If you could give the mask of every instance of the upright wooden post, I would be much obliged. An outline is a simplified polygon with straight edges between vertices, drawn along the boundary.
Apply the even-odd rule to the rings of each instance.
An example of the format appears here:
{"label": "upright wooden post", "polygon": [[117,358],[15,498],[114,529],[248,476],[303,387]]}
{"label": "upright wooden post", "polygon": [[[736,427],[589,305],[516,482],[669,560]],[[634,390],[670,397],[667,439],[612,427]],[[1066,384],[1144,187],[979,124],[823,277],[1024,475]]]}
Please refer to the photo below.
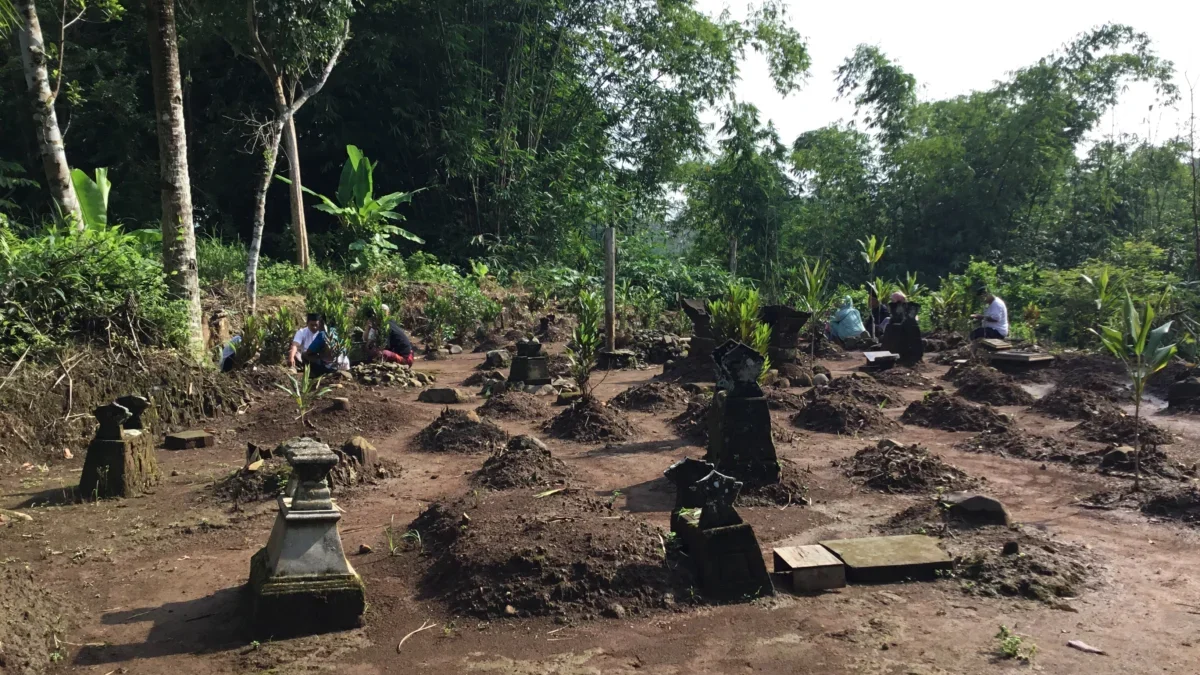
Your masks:
{"label": "upright wooden post", "polygon": [[605,254],[605,288],[604,292],[605,304],[605,349],[610,352],[615,350],[615,334],[616,328],[615,305],[615,268],[616,264],[615,251],[615,231],[614,227],[607,227],[604,232],[603,242]]}

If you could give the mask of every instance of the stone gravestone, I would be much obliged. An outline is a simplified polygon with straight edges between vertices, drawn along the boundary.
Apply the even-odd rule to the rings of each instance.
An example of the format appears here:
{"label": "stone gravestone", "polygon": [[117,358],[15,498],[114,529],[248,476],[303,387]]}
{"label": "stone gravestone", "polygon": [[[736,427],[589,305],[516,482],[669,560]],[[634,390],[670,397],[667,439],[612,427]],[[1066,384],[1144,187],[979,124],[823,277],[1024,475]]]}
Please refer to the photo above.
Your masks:
{"label": "stone gravestone", "polygon": [[538,386],[552,384],[548,366],[548,358],[541,353],[541,343],[536,339],[522,339],[517,342],[517,355],[513,358],[508,379],[508,383]]}
{"label": "stone gravestone", "polygon": [[811,316],[810,313],[800,311],[785,305],[769,305],[761,308],[759,312],[759,318],[772,329],[771,336],[768,346],[768,354],[773,364],[794,363],[798,360],[798,350],[797,345],[800,333]]}
{"label": "stone gravestone", "polygon": [[752,527],[741,519],[733,505],[743,484],[714,470],[698,478],[699,471],[710,466],[705,462],[685,458],[668,469],[664,474],[677,485],[677,507],[672,516],[672,531],[678,536],[682,546],[692,561],[703,592],[710,597],[727,600],[746,599],[773,594],[774,589]]}
{"label": "stone gravestone", "polygon": [[899,363],[906,366],[911,366],[923,360],[924,346],[917,318],[920,310],[920,304],[909,302],[900,303],[892,302],[888,304],[891,317],[882,340],[882,349],[899,355]]}
{"label": "stone gravestone", "polygon": [[142,427],[141,417],[150,404],[142,397],[121,397],[130,407],[114,403],[96,408],[93,412],[100,426],[88,447],[83,470],[80,477],[79,492],[84,499],[138,496],[158,482],[159,476],[156,452],[151,434]]}
{"label": "stone gravestone", "polygon": [[339,458],[327,445],[309,438],[298,438],[284,444],[281,449],[292,468],[292,476],[283,494],[278,499],[279,509],[268,543],[252,557],[249,584],[253,599],[252,618],[255,634],[270,637],[317,633],[352,628],[359,625],[365,608],[365,589],[362,581],[346,558],[338,529],[341,513],[332,502],[328,477]]}
{"label": "stone gravestone", "polygon": [[709,408],[709,440],[705,460],[713,464],[718,471],[735,477],[751,488],[780,482],[780,469],[772,436],[769,406],[757,381],[765,359],[755,350],[739,342],[729,341],[711,353],[716,366],[717,389]]}
{"label": "stone gravestone", "polygon": [[707,311],[707,304],[705,299],[681,299],[681,308],[685,315],[693,322],[693,334],[689,343],[689,358],[706,358],[716,347],[715,337],[711,325],[711,317]]}
{"label": "stone gravestone", "polygon": [[1172,409],[1187,409],[1194,410],[1200,407],[1200,379],[1192,371],[1169,386],[1168,391],[1168,407]]}

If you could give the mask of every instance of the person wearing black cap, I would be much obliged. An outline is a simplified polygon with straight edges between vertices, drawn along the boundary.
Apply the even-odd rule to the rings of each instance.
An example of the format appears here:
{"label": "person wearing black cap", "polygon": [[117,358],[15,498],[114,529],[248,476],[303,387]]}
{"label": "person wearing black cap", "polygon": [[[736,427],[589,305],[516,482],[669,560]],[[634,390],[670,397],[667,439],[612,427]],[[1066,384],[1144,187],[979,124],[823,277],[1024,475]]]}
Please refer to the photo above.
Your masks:
{"label": "person wearing black cap", "polygon": [[288,353],[287,362],[289,366],[301,369],[308,365],[311,375],[320,376],[334,372],[337,368],[327,338],[321,315],[316,313],[308,313],[306,319],[306,325],[296,331]]}
{"label": "person wearing black cap", "polygon": [[1009,327],[1007,307],[1003,300],[993,294],[985,287],[980,286],[977,290],[980,299],[989,305],[983,314],[973,314],[971,318],[980,321],[980,326],[971,332],[970,337],[972,341],[979,339],[1005,339],[1009,333]]}

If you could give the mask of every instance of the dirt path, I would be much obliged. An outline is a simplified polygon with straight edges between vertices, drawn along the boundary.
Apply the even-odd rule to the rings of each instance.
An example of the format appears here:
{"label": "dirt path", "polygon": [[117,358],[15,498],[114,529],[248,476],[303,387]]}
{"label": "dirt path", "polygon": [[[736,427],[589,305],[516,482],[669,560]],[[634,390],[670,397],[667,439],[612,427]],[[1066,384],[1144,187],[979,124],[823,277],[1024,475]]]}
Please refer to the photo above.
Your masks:
{"label": "dirt path", "polygon": [[[1077,468],[957,450],[953,445],[973,435],[906,426],[889,436],[903,443],[921,443],[970,475],[987,478],[984,490],[1001,500],[1024,527],[1089,547],[1103,570],[1098,586],[1056,608],[1031,601],[965,595],[958,580],[883,586],[856,586],[811,598],[782,594],[746,605],[712,606],[634,617],[557,624],[548,619],[482,620],[449,616],[436,599],[420,597],[416,572],[389,556],[385,528],[406,526],[431,500],[468,491],[467,474],[480,466],[484,457],[417,452],[412,437],[442,411],[440,406],[415,403],[415,392],[389,391],[384,395],[352,386],[344,390],[355,406],[387,406],[390,431],[368,437],[401,475],[343,500],[342,541],[367,585],[369,605],[365,629],[258,645],[244,637],[242,591],[251,554],[266,542],[274,512],[270,501],[235,511],[207,496],[206,485],[240,466],[246,441],[287,433],[285,429],[248,427],[236,416],[210,425],[220,440],[215,449],[159,453],[166,481],[147,497],[85,505],[29,506],[29,502],[61,502],[62,487],[76,482],[82,457],[46,468],[17,468],[0,479],[0,508],[21,507],[34,521],[0,526],[0,558],[8,565],[28,565],[47,588],[72,600],[80,610],[59,670],[100,675],[168,673],[175,675],[260,672],[561,674],[622,673],[919,673],[1005,672],[1026,667],[997,658],[995,634],[1003,623],[1038,646],[1032,668],[1049,673],[1200,673],[1200,590],[1195,575],[1200,530],[1152,521],[1135,512],[1090,510],[1076,504],[1081,497],[1128,482]],[[874,528],[921,498],[864,492],[832,465],[873,440],[797,431],[796,441],[779,445],[779,456],[806,471],[812,506],[741,508],[768,556],[771,547],[875,533]],[[643,434],[633,442],[611,445],[569,443],[548,438],[531,422],[500,421],[506,431],[538,434],[591,492],[643,520],[665,528],[674,496],[660,473],[670,462],[705,451],[678,438],[666,420],[675,413],[630,413]],[[1200,428],[1195,417],[1153,416],[1180,439],[1166,449],[1185,464],[1200,461]],[[466,378],[482,356],[467,354],[417,365],[451,386]],[[1074,426],[1018,408],[1005,408],[1027,432],[1063,437]],[[597,395],[605,400],[660,371],[656,369],[598,376]],[[1068,640],[1080,640],[1108,651],[1103,657],[1067,648]],[[428,619],[440,625],[411,637],[397,655],[398,640]],[[858,360],[826,363],[835,375],[846,374]],[[930,365],[928,375],[936,381],[944,369]],[[907,401],[922,397],[920,390],[904,390]],[[787,412],[774,412],[777,422],[787,426]],[[274,394],[265,391],[261,405],[272,404]],[[897,420],[903,407],[884,411]],[[374,550],[358,555],[360,543]]]}

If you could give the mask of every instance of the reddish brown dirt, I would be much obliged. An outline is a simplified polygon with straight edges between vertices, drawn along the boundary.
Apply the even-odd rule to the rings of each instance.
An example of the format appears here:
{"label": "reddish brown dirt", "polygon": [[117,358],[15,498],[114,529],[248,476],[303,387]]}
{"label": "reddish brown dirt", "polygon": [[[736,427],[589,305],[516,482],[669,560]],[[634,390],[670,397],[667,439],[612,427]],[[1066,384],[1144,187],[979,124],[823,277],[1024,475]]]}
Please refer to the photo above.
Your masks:
{"label": "reddish brown dirt", "polygon": [[1118,409],[1107,397],[1089,390],[1058,386],[1033,404],[1033,409],[1054,418],[1068,420],[1085,420],[1104,415],[1110,415]]}
{"label": "reddish brown dirt", "polygon": [[900,366],[896,366],[882,371],[874,371],[870,373],[879,383],[892,387],[906,389],[917,389],[926,390],[933,387],[934,383],[930,378],[915,370]]}
{"label": "reddish brown dirt", "polygon": [[471,484],[495,490],[501,490],[565,484],[570,477],[570,471],[562,461],[555,458],[545,445],[529,436],[523,435],[512,438],[503,450],[497,451],[485,461],[481,469],[471,476]]}
{"label": "reddish brown dirt", "polygon": [[0,569],[0,673],[11,673],[15,675],[39,675],[48,671],[65,656],[65,647],[62,643],[69,631],[71,614],[68,603],[61,597],[43,588],[30,569],[23,566],[7,564]]}
{"label": "reddish brown dirt", "polygon": [[590,396],[578,400],[567,407],[546,424],[546,430],[553,436],[557,438],[582,442],[609,441],[625,441],[633,438],[637,430],[621,411],[603,403],[594,397]]}
{"label": "reddish brown dirt", "polygon": [[901,417],[903,423],[950,431],[983,431],[1003,429],[1010,426],[1010,421],[989,406],[973,404],[957,397],[941,392],[934,392],[920,400],[909,404]]}
{"label": "reddish brown dirt", "polygon": [[[620,620],[603,617],[604,608],[570,615],[562,624],[549,617],[480,619],[450,612],[444,599],[423,592],[424,567],[411,564],[420,554],[402,549],[390,557],[384,528],[402,529],[433,502],[452,500],[472,489],[467,479],[480,467],[481,456],[423,452],[414,437],[443,410],[415,402],[416,391],[382,391],[396,406],[365,435],[385,458],[395,460],[403,476],[340,500],[342,541],[367,585],[370,608],[362,630],[251,645],[242,591],[251,556],[267,539],[275,513],[269,500],[235,513],[206,497],[208,484],[241,466],[250,431],[244,421],[283,393],[263,389],[244,414],[223,416],[206,425],[218,434],[214,449],[158,453],[164,480],[151,495],[129,500],[60,505],[61,495],[77,482],[85,448],[72,443],[73,460],[54,459],[43,468],[0,461],[0,508],[19,508],[34,519],[0,524],[0,560],[32,568],[42,588],[80,604],[79,622],[64,633],[62,671],[91,675],[157,673],[188,675],[325,672],[347,675],[478,673],[585,675],[591,673],[921,673],[926,675],[1007,672],[1015,667],[994,659],[998,626],[1006,624],[1039,646],[1033,670],[1068,675],[1179,674],[1200,672],[1193,606],[1200,606],[1200,588],[1193,571],[1200,530],[1133,510],[1084,508],[1081,496],[1130,486],[1130,479],[954,448],[971,435],[908,425],[888,433],[901,444],[921,443],[970,475],[988,477],[988,493],[1002,500],[1024,532],[1085,549],[1094,580],[1047,604],[998,593],[972,593],[962,576],[925,583],[851,587],[820,596],[779,595],[750,604],[692,608],[678,595],[675,612],[651,608]],[[754,527],[769,567],[770,548],[874,534],[889,515],[912,505],[914,497],[859,490],[830,462],[851,456],[864,445],[862,439],[805,433],[797,443],[778,446],[779,455],[799,469],[812,506],[740,506],[739,513]],[[623,445],[545,440],[587,492],[619,516],[665,530],[675,494],[660,472],[683,455],[703,456],[704,448],[678,436],[664,415],[633,413],[639,433]],[[1200,460],[1200,421],[1150,413],[1156,423],[1176,436],[1171,455],[1186,465]],[[1007,408],[1017,427],[1066,442],[1072,425],[1024,408]],[[447,386],[457,386],[472,372],[479,356],[460,355],[422,365]],[[657,374],[654,369],[595,375],[601,401]],[[267,436],[289,437],[312,430],[281,415]],[[383,405],[383,396],[347,386],[352,405],[367,408]],[[968,534],[958,530],[942,541],[953,556],[966,558]],[[536,432],[536,423],[501,419],[498,426],[511,435]],[[1075,638],[1108,650],[1102,658],[1065,646]],[[862,361],[858,358],[828,363],[838,378]],[[999,529],[994,544],[980,543],[977,549],[997,552],[1010,531]],[[438,626],[411,636],[397,655],[397,643],[426,620]],[[925,386],[902,389],[906,400],[920,399]],[[932,365],[925,374],[938,378],[946,369]],[[499,493],[531,496],[537,488]],[[374,551],[357,555],[361,543]]]}
{"label": "reddish brown dirt", "polygon": [[679,385],[665,382],[648,382],[648,383],[632,386],[612,399],[610,405],[628,411],[655,412],[681,408],[687,405],[688,395]]}
{"label": "reddish brown dirt", "polygon": [[903,397],[898,391],[867,376],[852,376],[850,377],[840,377],[833,380],[828,387],[829,392],[840,394],[865,404],[877,407],[898,407],[903,405]]}
{"label": "reddish brown dirt", "polygon": [[1168,431],[1143,418],[1135,422],[1135,418],[1116,409],[1107,413],[1084,421],[1073,430],[1078,436],[1087,440],[1110,443],[1131,444],[1135,442],[1135,433],[1142,443],[1155,446],[1172,443],[1173,437]]}
{"label": "reddish brown dirt", "polygon": [[512,390],[499,392],[493,395],[482,405],[476,411],[481,418],[489,418],[495,420],[538,420],[546,418],[550,413],[550,407],[545,398],[524,392]]}
{"label": "reddish brown dirt", "polygon": [[839,394],[814,391],[810,399],[803,408],[791,417],[792,424],[798,428],[832,434],[853,435],[886,431],[897,428],[896,423],[884,415],[877,407],[861,403],[854,399]]}
{"label": "reddish brown dirt", "polygon": [[853,457],[839,463],[848,477],[868,488],[887,493],[898,494],[903,493],[920,494],[938,491],[960,491],[973,487],[978,481],[969,477],[965,472],[946,463],[940,456],[917,444],[906,446],[886,440],[859,450]]}
{"label": "reddish brown dirt", "polygon": [[470,453],[491,452],[502,448],[507,441],[507,437],[503,430],[490,421],[482,420],[479,415],[468,411],[446,408],[436,420],[421,431],[417,438],[419,444],[427,450],[437,452]]}
{"label": "reddish brown dirt", "polygon": [[971,401],[998,406],[1009,405],[1031,405],[1035,398],[1012,378],[990,367],[979,365],[970,365],[960,369],[954,367],[947,377],[958,386],[957,394]]}

